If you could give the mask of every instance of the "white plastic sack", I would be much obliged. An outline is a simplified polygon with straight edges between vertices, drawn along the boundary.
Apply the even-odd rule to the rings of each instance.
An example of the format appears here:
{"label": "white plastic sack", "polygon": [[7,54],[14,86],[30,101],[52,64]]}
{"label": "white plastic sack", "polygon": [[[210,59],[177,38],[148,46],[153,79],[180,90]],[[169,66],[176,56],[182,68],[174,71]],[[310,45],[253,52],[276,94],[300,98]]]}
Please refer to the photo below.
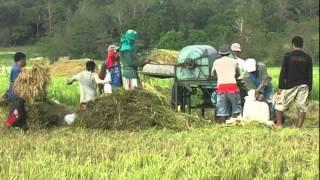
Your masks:
{"label": "white plastic sack", "polygon": [[269,108],[268,104],[264,102],[256,101],[246,100],[244,105],[243,114],[243,118],[245,118],[258,121],[269,121],[270,117]]}
{"label": "white plastic sack", "polygon": [[112,85],[110,84],[104,84],[104,93],[111,94],[112,92]]}
{"label": "white plastic sack", "polygon": [[270,117],[269,107],[267,103],[258,101],[256,101],[255,94],[255,90],[251,90],[248,92],[248,96],[245,97],[245,101],[243,111],[243,118],[259,121],[269,121]]}
{"label": "white plastic sack", "polygon": [[104,93],[112,94],[110,93],[112,93],[112,89],[111,80],[112,82],[111,76],[111,72],[110,74],[109,70],[106,70],[106,75],[105,79],[109,81],[111,83],[108,83],[104,84]]}
{"label": "white plastic sack", "polygon": [[76,113],[70,113],[72,114],[68,114],[64,116],[64,121],[69,125],[73,124],[75,120],[76,116]]}

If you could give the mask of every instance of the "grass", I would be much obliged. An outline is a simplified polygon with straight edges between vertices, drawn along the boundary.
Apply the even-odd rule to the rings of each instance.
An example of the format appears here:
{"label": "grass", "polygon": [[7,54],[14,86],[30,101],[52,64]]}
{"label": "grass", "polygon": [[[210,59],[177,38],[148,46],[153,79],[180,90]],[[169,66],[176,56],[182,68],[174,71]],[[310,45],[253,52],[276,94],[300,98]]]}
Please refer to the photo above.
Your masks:
{"label": "grass", "polygon": [[135,179],[259,179],[319,179],[319,133],[318,129],[309,129],[301,130],[289,128],[277,131],[255,124],[242,127],[212,126],[180,132],[165,130],[150,130],[138,132],[116,131],[103,131],[69,128],[37,131],[24,133],[18,130],[13,130],[6,132],[1,131],[0,143],[2,147],[0,159],[0,179],[23,179]]}
{"label": "grass", "polygon": [[[314,67],[313,70],[313,86],[311,99],[314,100],[319,100],[319,67]],[[275,89],[277,89],[278,85],[278,77],[280,73],[280,67],[271,67],[273,68],[268,68],[268,72],[269,74],[272,78],[272,82]]]}
{"label": "grass", "polygon": [[52,82],[50,86],[49,87],[49,97],[63,104],[65,104],[71,106],[78,106],[80,101],[80,95],[79,88],[77,83],[73,83],[73,84],[68,86],[67,83],[67,78],[65,77],[56,77],[52,79]]}
{"label": "grass", "polygon": [[[244,126],[220,126],[216,125],[199,128],[194,128],[188,131],[177,132],[165,129],[159,130],[152,129],[143,131],[108,131],[92,130],[73,127],[59,128],[45,130],[24,132],[14,129],[7,131],[0,129],[0,154],[0,179],[116,179],[319,179],[319,110],[316,105],[312,113],[307,114],[306,128],[302,130],[292,128],[293,119],[292,112],[286,129],[276,130],[257,124],[252,124]],[[49,96],[63,103],[71,105],[77,105],[79,98],[78,85],[67,87],[65,82],[66,78],[53,78],[49,91]],[[6,78],[0,78],[1,92],[7,84]],[[168,87],[168,80],[152,83]],[[0,119],[4,118],[5,112],[0,112]]]}
{"label": "grass", "polygon": [[[319,179],[319,68],[315,67],[314,77],[313,102],[305,123],[305,128],[301,130],[293,128],[295,109],[291,108],[286,121],[286,128],[279,130],[272,129],[259,124],[251,124],[243,126],[234,126],[212,125],[180,132],[164,129],[153,129],[141,131],[109,131],[93,130],[74,127],[57,128],[26,132],[16,129],[5,130],[0,127],[0,179],[242,179]],[[54,77],[49,88],[49,97],[69,106],[79,106],[79,89],[77,84],[66,86],[66,77]],[[173,83],[171,79],[161,80],[142,77],[143,81],[153,85],[159,85],[169,89]],[[8,88],[8,77],[0,76],[0,96]],[[273,78],[273,84],[277,88],[277,77],[281,68],[268,68],[269,72]],[[0,119],[2,124],[7,113],[0,107]],[[2,54],[0,48],[0,60]]]}
{"label": "grass", "polygon": [[25,53],[28,59],[29,58],[34,58],[40,56],[41,56],[38,52],[39,47],[35,46],[22,46],[24,47],[16,46],[18,47],[2,48],[1,46],[0,51],[0,67],[5,66],[11,66],[13,62],[13,57],[15,53],[21,51]]}

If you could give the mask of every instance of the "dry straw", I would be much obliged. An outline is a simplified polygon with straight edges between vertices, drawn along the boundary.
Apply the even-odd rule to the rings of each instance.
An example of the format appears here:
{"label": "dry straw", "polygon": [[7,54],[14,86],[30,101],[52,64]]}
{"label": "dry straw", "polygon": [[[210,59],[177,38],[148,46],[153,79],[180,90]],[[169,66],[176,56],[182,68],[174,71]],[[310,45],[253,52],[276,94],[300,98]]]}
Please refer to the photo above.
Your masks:
{"label": "dry straw", "polygon": [[152,63],[157,64],[169,64],[173,65],[176,64],[176,63],[179,53],[180,52],[172,50],[158,49],[154,49],[149,53],[147,54],[146,59],[150,59]]}
{"label": "dry straw", "polygon": [[15,81],[13,88],[16,94],[21,97],[28,101],[33,99],[36,98],[45,97],[46,95],[47,88],[50,82],[49,68],[47,64],[43,61],[37,61],[31,69],[23,69]]}
{"label": "dry straw", "polygon": [[88,102],[87,110],[81,113],[79,118],[82,125],[88,128],[109,129],[128,130],[154,128],[166,128],[180,130],[188,129],[193,125],[202,123],[200,119],[194,116],[189,116],[191,115],[177,113],[170,109],[169,101],[158,91],[154,88],[149,88],[147,89],[138,89],[130,91],[118,90],[108,96],[99,97],[94,101]]}

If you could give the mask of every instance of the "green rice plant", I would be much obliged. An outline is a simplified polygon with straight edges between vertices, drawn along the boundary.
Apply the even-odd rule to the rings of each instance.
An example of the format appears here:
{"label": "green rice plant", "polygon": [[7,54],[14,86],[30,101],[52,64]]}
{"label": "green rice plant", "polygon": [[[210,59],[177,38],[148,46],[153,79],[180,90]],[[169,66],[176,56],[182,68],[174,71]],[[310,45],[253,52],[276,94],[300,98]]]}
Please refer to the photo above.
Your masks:
{"label": "green rice plant", "polygon": [[0,96],[2,96],[8,88],[8,81],[9,81],[7,77],[5,76],[0,76]]}
{"label": "green rice plant", "polygon": [[[313,70],[313,87],[311,95],[311,100],[319,100],[319,67],[314,67]],[[274,89],[277,90],[278,88],[278,84],[279,76],[281,68],[277,67],[270,67],[272,68],[268,68],[268,72],[271,77],[272,77],[272,81]]]}
{"label": "green rice plant", "polygon": [[59,102],[60,103],[65,104],[71,106],[75,106],[79,105],[80,99],[80,95],[78,82],[68,86],[67,83],[67,78],[63,77],[54,77],[56,78],[52,78],[52,80],[50,84],[48,93],[49,97],[50,98]]}
{"label": "green rice plant", "polygon": [[139,179],[319,179],[319,129],[307,129],[303,130],[287,128],[282,130],[275,130],[256,124],[246,126],[235,126],[231,127],[216,125],[177,132],[168,129],[137,131],[113,131],[91,130],[71,127],[47,130],[30,131],[26,133],[18,130],[5,131],[0,129],[1,136],[0,141],[1,150],[0,163],[0,179]]}

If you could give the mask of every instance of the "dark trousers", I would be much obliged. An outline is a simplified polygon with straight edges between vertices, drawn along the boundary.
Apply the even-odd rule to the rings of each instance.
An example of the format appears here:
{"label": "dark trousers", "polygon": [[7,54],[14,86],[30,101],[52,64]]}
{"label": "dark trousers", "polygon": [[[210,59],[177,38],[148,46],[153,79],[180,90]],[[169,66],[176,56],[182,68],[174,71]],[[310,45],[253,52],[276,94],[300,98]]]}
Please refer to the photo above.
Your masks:
{"label": "dark trousers", "polygon": [[25,100],[19,97],[13,97],[15,98],[11,98],[8,100],[9,108],[9,116],[14,112],[12,111],[17,110],[18,114],[18,117],[12,126],[16,127],[20,127],[22,128],[27,126],[27,112],[25,108]]}

